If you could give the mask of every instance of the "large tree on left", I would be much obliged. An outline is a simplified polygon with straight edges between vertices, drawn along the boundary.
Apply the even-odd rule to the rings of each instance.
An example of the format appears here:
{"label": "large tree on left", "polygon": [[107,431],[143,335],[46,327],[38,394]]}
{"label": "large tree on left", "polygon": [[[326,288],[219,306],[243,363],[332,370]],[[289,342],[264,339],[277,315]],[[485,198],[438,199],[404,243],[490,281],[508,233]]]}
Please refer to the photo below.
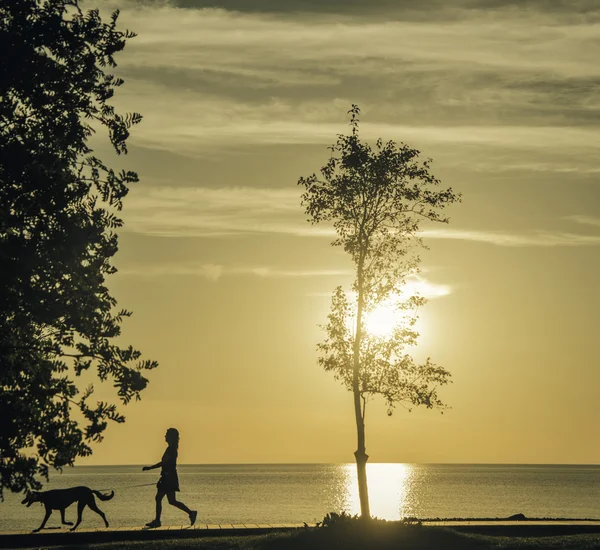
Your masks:
{"label": "large tree on left", "polygon": [[106,277],[116,271],[111,262],[117,250],[117,229],[123,224],[117,215],[130,184],[139,181],[135,172],[113,170],[95,156],[89,140],[95,132],[107,135],[117,154],[125,154],[130,127],[141,120],[140,114],[118,114],[110,102],[116,88],[124,82],[109,72],[116,65],[114,57],[135,34],[117,29],[118,11],[104,22],[97,10],[84,11],[76,0],[0,0],[0,499],[5,489],[16,491],[40,488],[40,478],[48,478],[49,469],[73,464],[76,458],[91,454],[91,441],[100,441],[109,421],[124,422],[115,404],[94,399],[90,377],[115,385],[115,400],[125,403],[138,398],[148,382],[143,373],[158,363],[141,359],[141,353],[130,346],[117,345],[121,322],[130,312],[116,310],[116,302],[106,287]]}

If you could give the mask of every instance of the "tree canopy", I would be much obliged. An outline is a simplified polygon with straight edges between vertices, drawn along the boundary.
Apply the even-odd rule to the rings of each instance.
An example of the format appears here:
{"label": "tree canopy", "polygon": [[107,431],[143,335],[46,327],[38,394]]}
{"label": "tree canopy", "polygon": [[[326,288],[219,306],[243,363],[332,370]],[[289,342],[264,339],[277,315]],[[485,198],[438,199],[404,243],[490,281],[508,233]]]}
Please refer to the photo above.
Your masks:
{"label": "tree canopy", "polygon": [[139,350],[117,344],[122,321],[130,312],[118,309],[106,285],[106,277],[117,272],[111,261],[118,248],[117,229],[123,224],[118,214],[130,185],[138,181],[136,172],[113,170],[95,156],[89,140],[95,132],[106,132],[116,154],[126,154],[130,128],[142,119],[138,113],[118,114],[110,101],[123,80],[108,71],[117,66],[114,57],[135,34],[117,29],[118,10],[105,23],[97,10],[82,11],[77,0],[0,0],[0,419],[0,498],[5,488],[14,491],[40,488],[40,476],[48,477],[49,468],[74,464],[75,458],[91,454],[91,442],[100,441],[109,421],[124,422],[116,404],[94,400],[94,386],[82,387],[80,376],[87,370],[100,380],[112,383],[122,404],[138,398],[148,382],[144,372],[157,366],[156,361],[142,360]]}
{"label": "tree canopy", "polygon": [[[449,382],[450,372],[428,360],[418,365],[405,348],[415,345],[418,335],[415,329],[416,311],[425,301],[421,296],[406,296],[406,279],[417,273],[420,259],[414,251],[423,245],[419,232],[422,220],[447,223],[442,211],[449,205],[461,199],[451,188],[440,188],[440,181],[430,173],[430,160],[419,160],[419,151],[403,144],[378,139],[374,148],[359,139],[359,108],[354,104],[350,111],[351,135],[339,135],[336,144],[331,147],[332,155],[322,169],[320,177],[314,174],[297,182],[305,189],[301,199],[311,223],[330,222],[338,235],[331,245],[341,246],[350,257],[354,266],[354,281],[348,292],[339,286],[333,294],[331,312],[325,327],[326,339],[318,345],[320,364],[342,382],[353,394],[357,434],[356,457],[362,517],[370,517],[366,474],[365,411],[368,396],[381,395],[387,401],[389,415],[397,402],[410,406],[443,407],[436,389]],[[398,320],[385,335],[371,334],[367,328],[367,316],[383,303],[392,303],[398,313]]]}

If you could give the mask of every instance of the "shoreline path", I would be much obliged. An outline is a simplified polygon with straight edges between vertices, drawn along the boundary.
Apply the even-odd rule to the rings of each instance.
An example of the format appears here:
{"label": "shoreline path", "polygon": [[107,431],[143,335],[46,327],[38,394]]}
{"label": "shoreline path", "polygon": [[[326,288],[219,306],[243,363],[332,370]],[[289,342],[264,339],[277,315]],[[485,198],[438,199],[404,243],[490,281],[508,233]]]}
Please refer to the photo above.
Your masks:
{"label": "shoreline path", "polygon": [[[134,541],[225,536],[259,535],[279,531],[287,531],[315,527],[315,524],[224,524],[216,525],[199,524],[192,526],[166,526],[154,529],[146,529],[141,527],[105,529],[81,529],[73,532],[63,529],[50,529],[35,533],[28,531],[10,531],[0,532],[0,548],[20,548],[74,544],[83,544],[122,541]],[[589,533],[600,533],[600,520],[523,520],[517,521],[495,520],[474,520],[445,520],[423,521],[422,525],[427,526],[450,527],[462,531],[491,535],[514,536],[552,536]]]}

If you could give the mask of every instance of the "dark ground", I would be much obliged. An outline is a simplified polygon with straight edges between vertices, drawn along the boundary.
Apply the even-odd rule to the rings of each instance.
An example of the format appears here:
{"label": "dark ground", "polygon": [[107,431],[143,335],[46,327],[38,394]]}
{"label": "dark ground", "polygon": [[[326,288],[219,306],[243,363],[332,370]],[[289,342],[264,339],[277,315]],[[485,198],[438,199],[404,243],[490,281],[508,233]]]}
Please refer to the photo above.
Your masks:
{"label": "dark ground", "polygon": [[372,526],[356,525],[323,528],[299,529],[258,535],[254,534],[241,535],[228,533],[218,536],[207,536],[180,538],[176,532],[163,532],[160,539],[148,540],[116,540],[109,542],[94,542],[92,533],[87,538],[73,537],[68,545],[64,544],[65,539],[59,540],[41,536],[24,536],[18,546],[5,546],[0,536],[0,546],[6,548],[51,548],[55,550],[79,549],[94,550],[156,550],[171,549],[230,550],[387,550],[393,549],[412,550],[492,550],[542,549],[557,550],[600,550],[600,525],[593,528],[586,526],[579,528],[552,526],[548,528],[538,528],[543,526],[492,526],[488,528],[403,525],[391,522]]}

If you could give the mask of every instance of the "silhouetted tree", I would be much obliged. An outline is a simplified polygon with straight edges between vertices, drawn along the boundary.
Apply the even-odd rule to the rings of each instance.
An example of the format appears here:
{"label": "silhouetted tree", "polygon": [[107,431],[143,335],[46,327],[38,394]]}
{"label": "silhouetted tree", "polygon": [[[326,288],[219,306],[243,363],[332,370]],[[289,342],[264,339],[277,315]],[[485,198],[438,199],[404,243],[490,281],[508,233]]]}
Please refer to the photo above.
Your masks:
{"label": "silhouetted tree", "polygon": [[124,422],[115,404],[92,401],[93,386],[82,387],[80,375],[88,370],[101,380],[111,382],[123,404],[137,398],[148,383],[142,372],[155,367],[157,362],[140,359],[140,351],[115,344],[123,317],[131,315],[127,310],[115,311],[116,302],[105,285],[105,278],[116,271],[110,260],[117,251],[116,229],[123,225],[117,214],[130,185],[138,180],[136,172],[116,172],[94,156],[89,141],[94,131],[106,129],[116,153],[125,153],[130,127],[142,119],[138,113],[118,115],[110,103],[114,90],[124,82],[105,70],[116,65],[113,57],[134,33],[116,30],[118,11],[112,14],[108,23],[101,20],[98,10],[82,11],[77,0],[0,0],[0,498],[5,488],[15,491],[40,488],[39,475],[48,479],[48,469],[73,464],[76,457],[90,455],[90,441],[100,441],[108,421]]}
{"label": "silhouetted tree", "polygon": [[[439,212],[461,198],[452,189],[438,190],[439,181],[430,174],[430,160],[418,162],[419,151],[402,144],[378,140],[374,149],[359,140],[359,108],[354,104],[350,110],[352,135],[339,135],[330,159],[321,170],[321,178],[314,174],[297,182],[304,187],[302,202],[311,223],[331,222],[337,234],[332,246],[341,246],[350,256],[356,270],[352,290],[356,298],[351,298],[340,286],[334,292],[331,312],[325,327],[326,339],[318,347],[320,352],[319,363],[352,391],[357,432],[357,449],[355,453],[361,511],[361,517],[370,518],[366,471],[365,410],[368,396],[379,394],[385,398],[390,415],[396,402],[429,407],[442,407],[436,388],[448,382],[451,373],[427,360],[424,364],[417,364],[405,351],[406,346],[415,344],[418,335],[413,328],[417,316],[407,313],[425,301],[417,296],[404,298],[403,289],[407,276],[415,273],[420,259],[413,252],[422,243],[418,235],[420,220],[448,222]],[[364,317],[382,303],[392,303],[405,317],[385,336],[368,333]]]}

